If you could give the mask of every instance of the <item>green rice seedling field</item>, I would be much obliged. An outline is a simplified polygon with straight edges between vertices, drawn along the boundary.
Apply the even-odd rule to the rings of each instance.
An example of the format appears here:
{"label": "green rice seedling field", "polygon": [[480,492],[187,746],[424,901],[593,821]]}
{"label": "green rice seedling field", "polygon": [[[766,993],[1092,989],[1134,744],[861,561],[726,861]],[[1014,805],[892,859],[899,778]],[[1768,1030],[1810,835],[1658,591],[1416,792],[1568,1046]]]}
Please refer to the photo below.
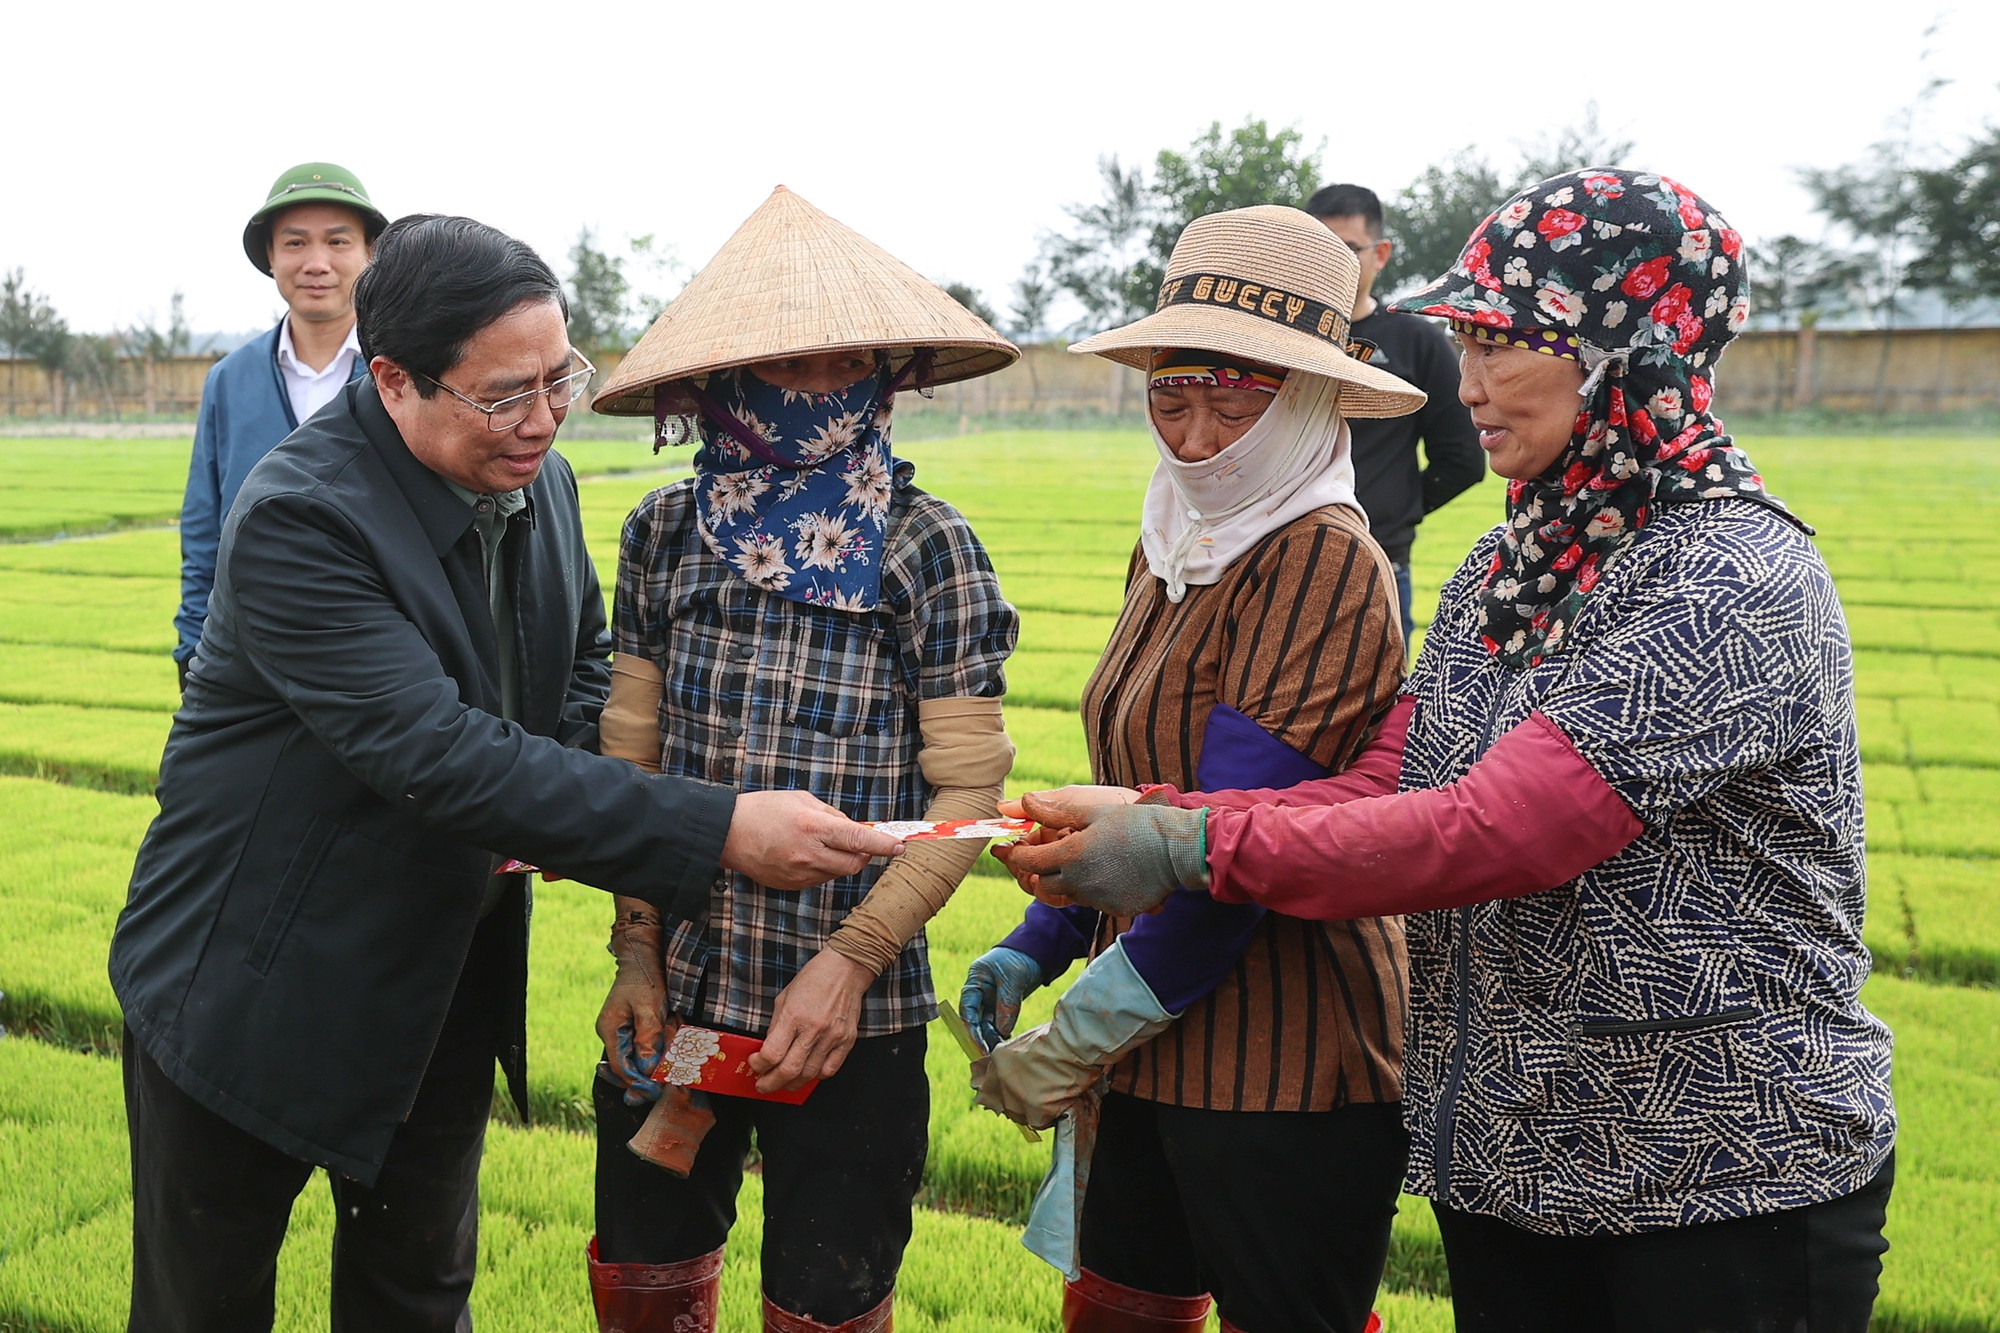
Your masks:
{"label": "green rice seedling field", "polygon": [[[108,1333],[123,1326],[130,1205],[116,1041],[120,1018],[104,973],[104,954],[137,843],[155,808],[149,794],[176,694],[169,652],[178,586],[177,510],[187,465],[186,441],[0,441],[0,471],[18,501],[0,528],[0,895],[0,1068],[0,1332]],[[1896,1087],[1903,1121],[1879,1327],[1899,1333],[2000,1333],[2000,725],[2000,463],[1991,439],[1749,440],[1764,475],[1817,528],[1853,626],[1869,811],[1872,902],[1865,933],[1878,965],[1867,999],[1898,1033]],[[1136,433],[998,433],[905,445],[922,485],[954,501],[976,524],[1024,621],[1020,649],[1010,666],[1009,725],[1020,752],[1011,791],[1088,778],[1075,703],[1119,605],[1152,449]],[[590,1228],[589,1081],[596,1056],[592,1022],[610,974],[603,895],[573,883],[538,885],[530,995],[532,1128],[497,1122],[489,1137],[476,1320],[486,1330],[591,1329],[580,1251]],[[916,1232],[899,1292],[898,1326],[921,1330],[1055,1330],[1059,1279],[1018,1246],[1018,1226],[1047,1159],[1001,1120],[971,1107],[963,1059],[941,1032],[931,1042],[931,1151]],[[608,581],[625,512],[686,461],[633,442],[585,441],[564,449],[580,473],[591,550]],[[1423,1201],[1406,1199],[1379,1308],[1396,1333],[1450,1328],[1449,1298],[1435,1226]],[[971,960],[1013,926],[1025,900],[987,860],[929,930],[935,971],[950,994]],[[323,1186],[302,1195],[280,1268],[280,1328],[325,1327],[325,1267],[332,1220]],[[1431,517],[1414,555],[1420,623],[1465,547],[1498,515],[1499,485],[1492,482]],[[748,1180],[725,1281],[725,1328],[755,1328],[758,1182]],[[1032,999],[1023,1022],[1045,1018],[1057,987]]]}

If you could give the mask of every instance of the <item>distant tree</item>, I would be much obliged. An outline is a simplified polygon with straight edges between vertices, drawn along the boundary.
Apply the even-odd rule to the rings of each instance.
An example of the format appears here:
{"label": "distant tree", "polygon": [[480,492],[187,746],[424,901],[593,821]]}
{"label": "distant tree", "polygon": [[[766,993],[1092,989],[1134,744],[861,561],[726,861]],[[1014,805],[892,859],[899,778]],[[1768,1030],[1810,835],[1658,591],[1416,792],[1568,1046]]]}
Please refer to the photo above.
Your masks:
{"label": "distant tree", "polygon": [[1907,268],[1912,284],[1942,292],[1948,301],[1962,305],[1983,298],[2000,298],[2000,126],[1991,126],[1947,168],[1914,172],[1914,211],[1919,233],[1918,248]]}
{"label": "distant tree", "polygon": [[658,242],[654,234],[649,233],[630,240],[631,260],[637,271],[631,283],[630,313],[636,317],[641,333],[652,325],[685,285],[692,272],[673,245]]}
{"label": "distant tree", "polygon": [[125,332],[123,340],[129,355],[146,360],[164,360],[187,353],[191,347],[192,337],[186,320],[184,292],[178,289],[172,295],[167,327],[163,330],[158,325],[156,312],[149,310],[145,317]]}
{"label": "distant tree", "polygon": [[1396,243],[1388,266],[1378,278],[1378,287],[1385,293],[1410,290],[1445,272],[1457,259],[1472,232],[1514,190],[1484,157],[1468,146],[1446,162],[1428,166],[1384,206],[1386,230]]}
{"label": "distant tree", "polygon": [[1031,261],[1011,286],[1012,300],[1009,307],[1006,331],[1009,337],[1022,345],[1044,340],[1051,305],[1056,294],[1042,263]]}
{"label": "distant tree", "polygon": [[1504,173],[1470,145],[1445,162],[1432,164],[1384,206],[1386,230],[1397,241],[1388,266],[1378,278],[1378,289],[1389,293],[1411,290],[1446,271],[1457,259],[1473,230],[1496,208],[1520,189],[1550,177],[1589,166],[1623,166],[1636,145],[1602,129],[1596,102],[1587,103],[1581,119],[1535,141],[1519,145],[1521,156],[1510,173]]}
{"label": "distant tree", "polygon": [[33,310],[40,298],[27,286],[24,269],[17,267],[0,274],[0,348],[9,358],[27,355],[34,328]]}
{"label": "distant tree", "polygon": [[624,271],[624,258],[606,253],[599,245],[595,229],[585,225],[568,253],[572,271],[568,279],[569,315],[568,331],[571,344],[587,354],[622,350],[628,345],[630,283]]}
{"label": "distant tree", "polygon": [[1747,247],[1746,257],[1754,318],[1775,328],[1790,328],[1851,307],[1864,267],[1854,257],[1827,245],[1788,234]]}
{"label": "distant tree", "polygon": [[1144,276],[1147,288],[1156,291],[1178,237],[1189,223],[1206,214],[1264,204],[1300,206],[1321,186],[1320,159],[1325,142],[1309,150],[1296,127],[1271,131],[1263,119],[1247,118],[1243,124],[1226,134],[1217,120],[1184,151],[1162,150],[1156,158],[1153,187],[1154,205],[1150,245],[1153,268]]}
{"label": "distant tree", "polygon": [[69,343],[64,368],[76,383],[72,406],[79,407],[86,398],[96,397],[105,415],[116,417],[120,366],[124,350],[120,334],[75,334]]}
{"label": "distant tree", "polygon": [[1042,242],[1042,258],[1055,289],[1074,299],[1084,312],[1071,328],[1078,333],[1091,333],[1134,320],[1151,310],[1157,285],[1149,249],[1153,199],[1141,168],[1123,168],[1115,155],[1098,161],[1104,196],[1098,203],[1065,206],[1073,227],[1069,233],[1045,233]]}
{"label": "distant tree", "polygon": [[0,274],[0,349],[9,358],[8,415],[17,414],[17,393],[14,360],[29,354],[33,333],[33,309],[38,297],[27,287],[24,269],[18,267]]}
{"label": "distant tree", "polygon": [[156,313],[151,311],[139,322],[119,335],[123,354],[143,362],[144,411],[150,416],[157,411],[158,365],[190,351],[192,340],[185,316],[184,293],[177,289],[171,299],[168,326],[163,330],[159,328]]}
{"label": "distant tree", "polygon": [[1855,265],[1862,303],[1883,327],[1893,327],[1908,283],[1904,248],[1917,220],[1917,192],[1896,143],[1874,144],[1865,160],[1832,168],[1806,168],[1798,174],[1815,208],[1846,241]]}
{"label": "distant tree", "polygon": [[1557,175],[1590,167],[1613,167],[1623,165],[1635,148],[1635,142],[1602,130],[1598,104],[1593,100],[1587,103],[1581,118],[1551,135],[1545,135],[1533,142],[1520,145],[1523,156],[1517,169],[1514,190]]}
{"label": "distant tree", "polygon": [[991,326],[998,327],[999,317],[978,289],[967,283],[959,281],[942,281],[937,284],[959,304]]}
{"label": "distant tree", "polygon": [[[46,297],[27,286],[24,269],[18,268],[0,277],[0,345],[4,345],[10,358],[30,358],[42,367],[48,379],[52,410],[59,415],[63,407],[63,373],[69,361],[73,338],[67,324]],[[15,409],[15,398],[10,366],[10,415]]]}

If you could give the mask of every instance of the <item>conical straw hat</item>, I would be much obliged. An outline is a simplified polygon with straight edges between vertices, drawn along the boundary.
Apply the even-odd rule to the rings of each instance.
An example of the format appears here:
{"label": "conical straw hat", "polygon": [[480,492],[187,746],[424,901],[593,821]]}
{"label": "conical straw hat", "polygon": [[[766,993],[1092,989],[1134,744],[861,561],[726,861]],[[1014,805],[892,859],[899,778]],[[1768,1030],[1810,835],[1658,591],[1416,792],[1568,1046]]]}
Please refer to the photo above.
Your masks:
{"label": "conical straw hat", "polygon": [[779,186],[661,314],[592,399],[595,412],[624,415],[652,414],[655,386],[734,366],[809,353],[853,349],[889,348],[898,369],[919,348],[934,349],[935,357],[925,384],[949,383],[997,371],[1019,358],[1019,349],[933,283],[785,187]]}
{"label": "conical straw hat", "polygon": [[1353,418],[1397,417],[1415,411],[1427,401],[1425,392],[1349,353],[1350,318],[1359,277],[1359,263],[1347,245],[1304,211],[1284,206],[1264,205],[1207,215],[1189,224],[1178,239],[1165,273],[1155,313],[1070,346],[1071,353],[1093,353],[1146,371],[1154,348],[1181,348],[1223,352],[1342,381],[1340,411]]}

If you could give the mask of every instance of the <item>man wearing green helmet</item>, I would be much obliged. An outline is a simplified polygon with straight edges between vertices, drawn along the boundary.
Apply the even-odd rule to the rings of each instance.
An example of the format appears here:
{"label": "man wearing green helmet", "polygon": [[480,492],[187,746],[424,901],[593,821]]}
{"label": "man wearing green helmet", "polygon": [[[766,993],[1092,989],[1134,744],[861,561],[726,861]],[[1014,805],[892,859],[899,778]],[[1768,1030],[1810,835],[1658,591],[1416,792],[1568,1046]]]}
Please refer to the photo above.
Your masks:
{"label": "man wearing green helmet", "polygon": [[183,681],[207,612],[221,527],[245,475],[259,460],[365,367],[356,339],[352,290],[386,221],[354,174],[332,163],[304,163],[281,174],[243,231],[243,247],[252,264],[275,281],[289,311],[276,327],[223,358],[211,372],[204,387],[181,522],[183,598],[175,619],[179,640],[174,656]]}

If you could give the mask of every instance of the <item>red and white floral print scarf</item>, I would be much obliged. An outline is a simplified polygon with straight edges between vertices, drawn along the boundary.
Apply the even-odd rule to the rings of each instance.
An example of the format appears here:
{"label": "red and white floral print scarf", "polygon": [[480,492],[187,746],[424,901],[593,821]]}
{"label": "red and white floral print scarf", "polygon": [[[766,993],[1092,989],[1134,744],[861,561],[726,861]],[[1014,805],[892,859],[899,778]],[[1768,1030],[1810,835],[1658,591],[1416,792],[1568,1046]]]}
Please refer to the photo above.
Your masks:
{"label": "red and white floral print scarf", "polygon": [[1577,359],[1588,373],[1569,445],[1547,473],[1508,485],[1506,528],[1480,596],[1482,636],[1489,650],[1512,665],[1533,665],[1559,647],[1608,562],[1645,526],[1654,505],[1742,498],[1788,514],[1709,410],[1719,355],[1748,319],[1749,302],[1741,264],[1741,237],[1703,200],[1669,177],[1595,167],[1552,177],[1517,194],[1476,228],[1453,269],[1392,307],[1505,334],[1510,343]]}

